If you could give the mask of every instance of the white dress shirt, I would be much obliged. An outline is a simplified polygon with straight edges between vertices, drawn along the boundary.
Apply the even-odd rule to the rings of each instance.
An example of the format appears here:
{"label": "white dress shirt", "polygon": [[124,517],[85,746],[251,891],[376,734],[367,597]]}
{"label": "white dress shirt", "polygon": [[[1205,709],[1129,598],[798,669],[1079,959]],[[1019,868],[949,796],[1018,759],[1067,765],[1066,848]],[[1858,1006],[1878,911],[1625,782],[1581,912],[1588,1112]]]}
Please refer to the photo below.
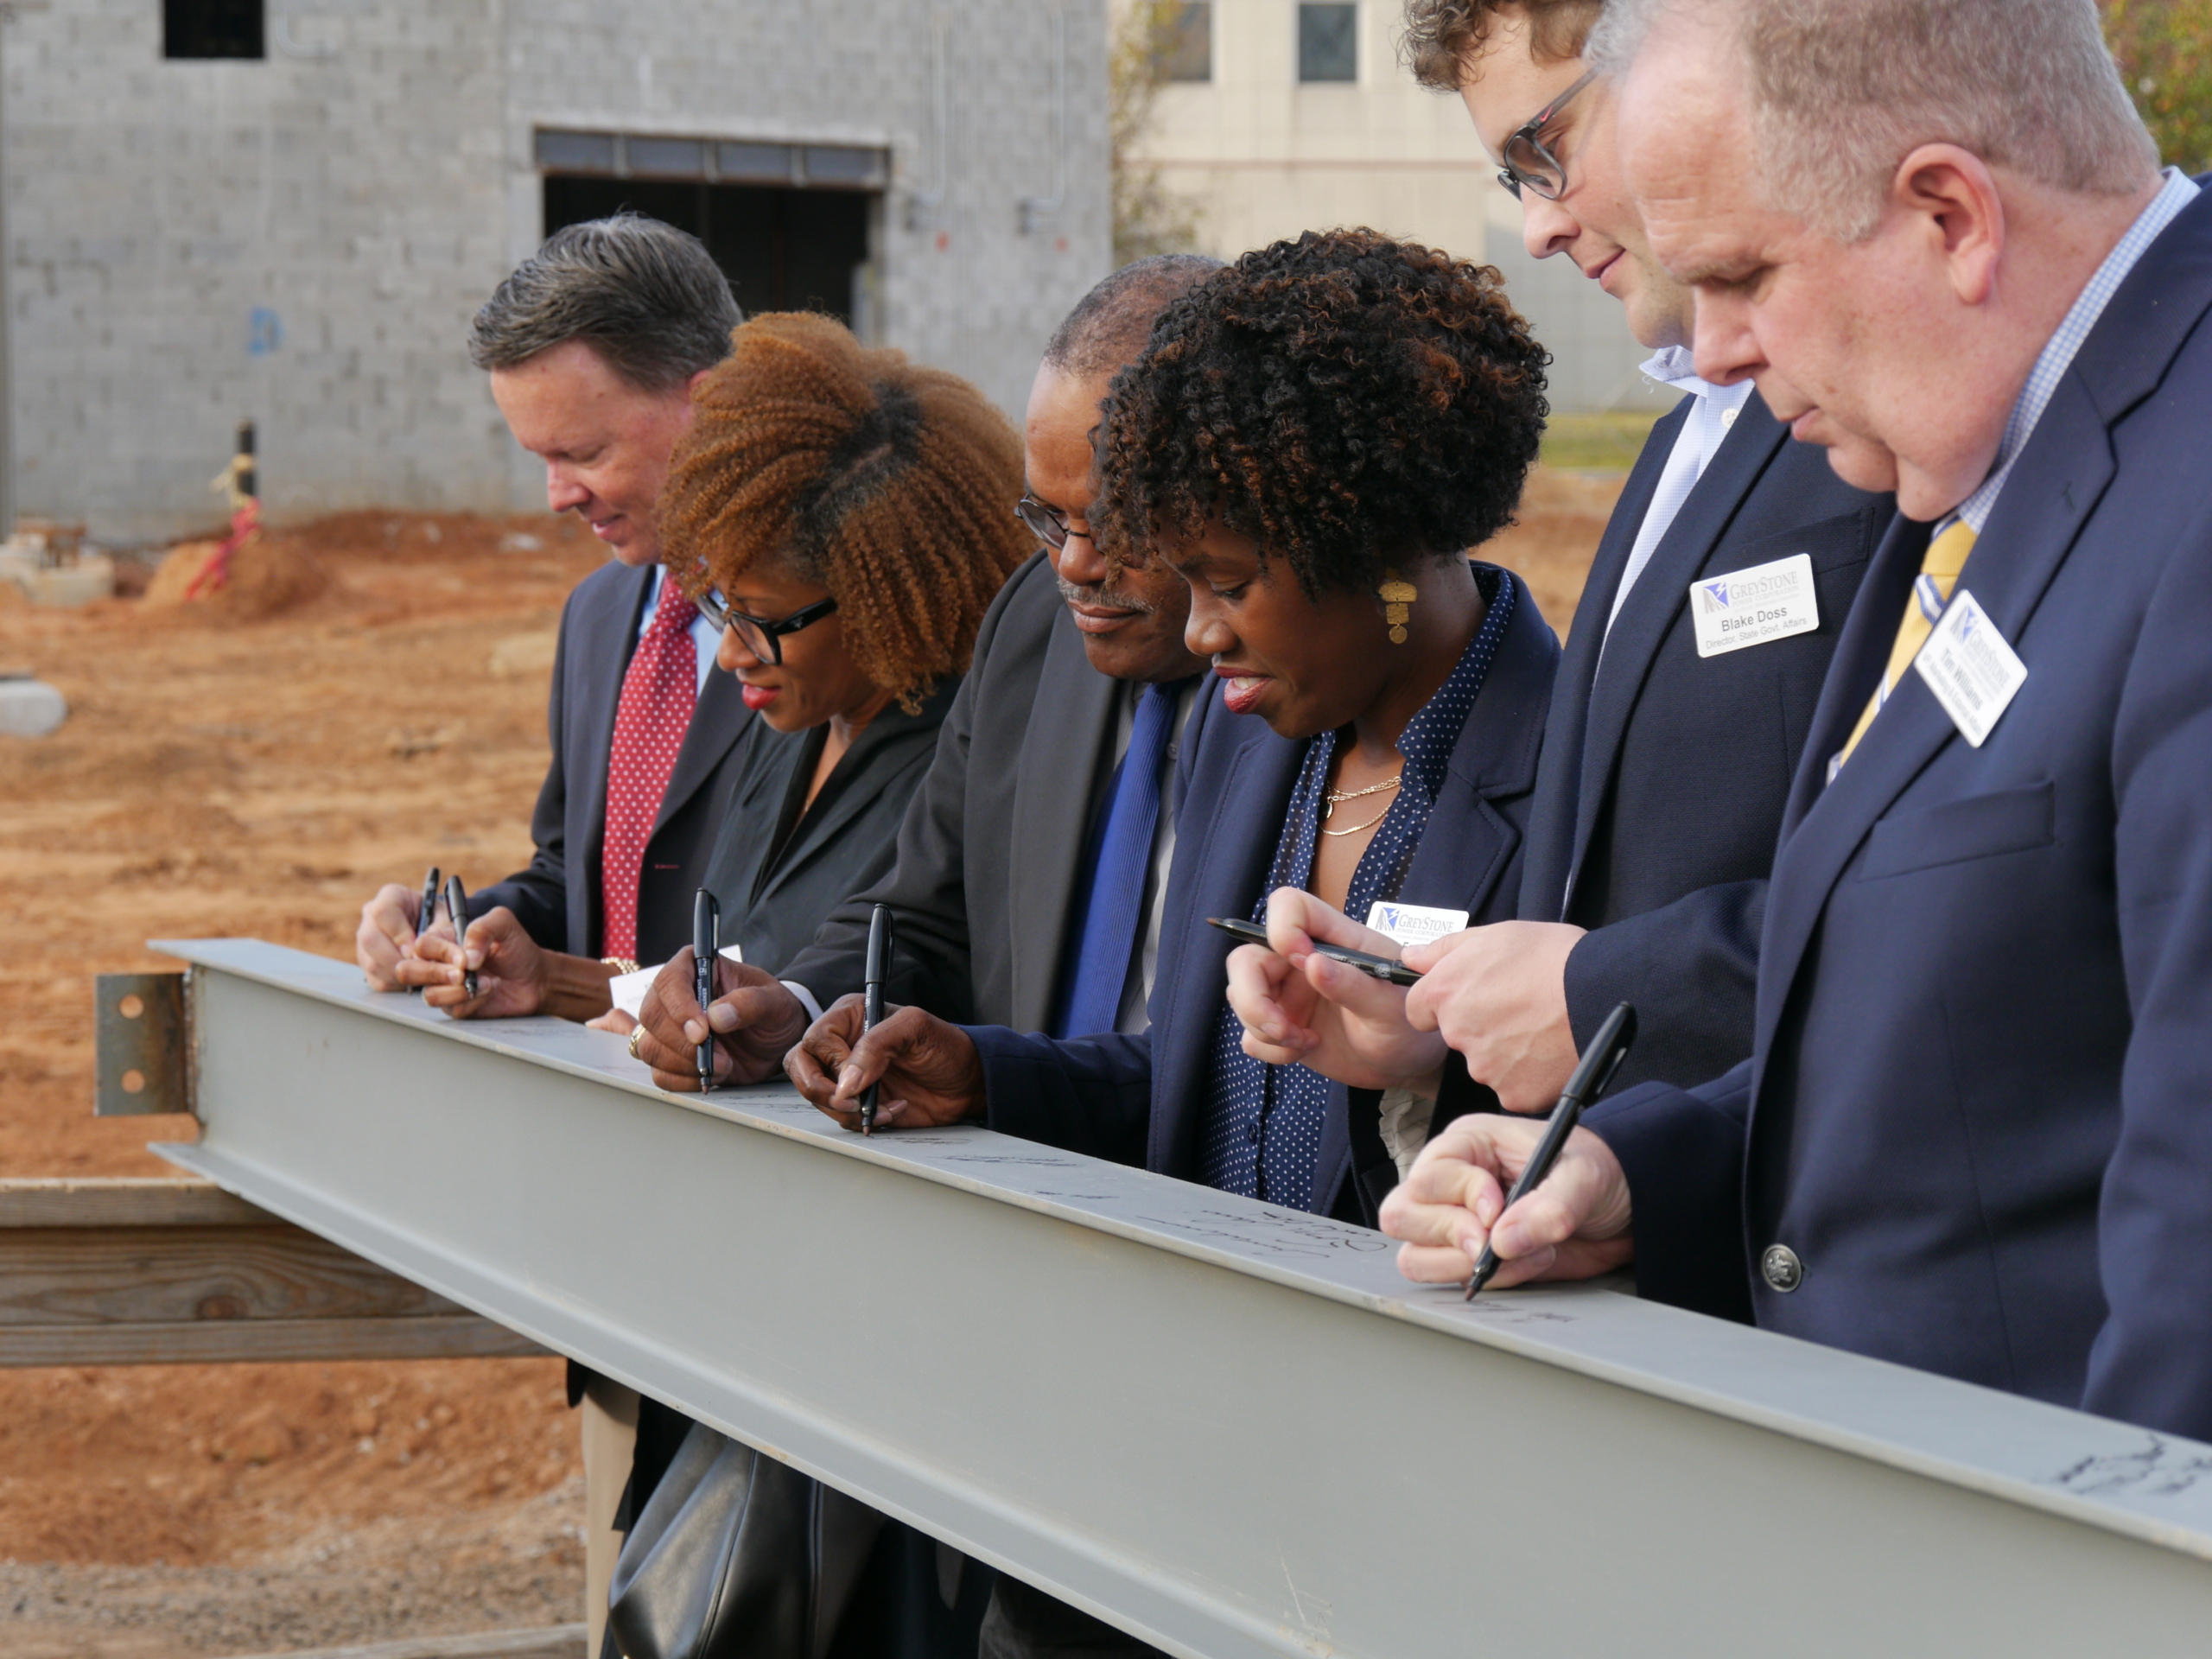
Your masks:
{"label": "white dress shirt", "polygon": [[1630,552],[1606,623],[1608,634],[1630,591],[1713,457],[1754,388],[1748,379],[1727,387],[1715,386],[1696,376],[1689,351],[1679,346],[1663,348],[1640,365],[1642,373],[1657,384],[1688,393],[1695,402],[1678,433]]}

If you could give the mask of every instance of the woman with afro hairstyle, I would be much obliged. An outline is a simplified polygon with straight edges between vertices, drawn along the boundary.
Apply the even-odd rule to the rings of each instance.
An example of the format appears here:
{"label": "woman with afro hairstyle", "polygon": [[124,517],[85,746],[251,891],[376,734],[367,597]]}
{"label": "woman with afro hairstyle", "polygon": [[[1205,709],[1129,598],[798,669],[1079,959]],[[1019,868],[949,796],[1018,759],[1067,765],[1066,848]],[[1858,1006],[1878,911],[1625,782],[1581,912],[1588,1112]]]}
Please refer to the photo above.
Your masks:
{"label": "woman with afro hairstyle", "polygon": [[[1521,840],[1559,647],[1522,582],[1467,553],[1510,522],[1543,427],[1546,355],[1503,296],[1498,273],[1363,230],[1336,230],[1250,252],[1166,308],[1141,358],[1116,379],[1100,437],[1101,494],[1092,518],[1115,558],[1166,560],[1192,588],[1187,642],[1217,677],[1185,737],[1181,802],[1148,1033],[1054,1040],[992,1028],[956,1028],[903,1009],[860,1044],[834,1090],[858,1026],[832,1012],[787,1064],[804,1090],[844,1120],[857,1086],[885,1076],[883,1126],[982,1115],[995,1127],[1298,1208],[1367,1222],[1428,1133],[1432,1103],[1334,1084],[1283,1054],[1269,1064],[1224,1000],[1230,940],[1208,918],[1266,918],[1276,888],[1302,889],[1360,918],[1417,906],[1400,938],[1513,914]],[[1285,972],[1336,973],[1301,935],[1278,938]]]}

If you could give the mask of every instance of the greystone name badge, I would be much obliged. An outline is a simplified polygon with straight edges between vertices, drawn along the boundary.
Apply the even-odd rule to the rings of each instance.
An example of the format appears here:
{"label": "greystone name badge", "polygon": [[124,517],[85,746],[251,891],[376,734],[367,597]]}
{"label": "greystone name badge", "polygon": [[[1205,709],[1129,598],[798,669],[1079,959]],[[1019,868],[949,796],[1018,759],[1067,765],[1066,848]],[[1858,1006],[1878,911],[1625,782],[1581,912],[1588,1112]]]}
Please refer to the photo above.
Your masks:
{"label": "greystone name badge", "polygon": [[1709,658],[1816,630],[1821,626],[1810,555],[1799,555],[1719,576],[1701,578],[1690,585],[1690,605],[1700,658]]}

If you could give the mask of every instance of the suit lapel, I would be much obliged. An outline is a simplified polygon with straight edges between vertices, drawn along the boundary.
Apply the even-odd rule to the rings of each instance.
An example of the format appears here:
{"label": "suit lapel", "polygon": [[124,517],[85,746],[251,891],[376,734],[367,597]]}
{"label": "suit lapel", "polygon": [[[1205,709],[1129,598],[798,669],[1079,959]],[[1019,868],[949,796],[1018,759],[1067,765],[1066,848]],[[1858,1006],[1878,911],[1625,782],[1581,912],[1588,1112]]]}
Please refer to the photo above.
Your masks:
{"label": "suit lapel", "polygon": [[1603,645],[1580,760],[1569,878],[1562,891],[1560,916],[1587,849],[1634,707],[1653,663],[1688,600],[1688,585],[1700,573],[1748,494],[1787,439],[1787,429],[1771,417],[1754,392],[1640,574]]}
{"label": "suit lapel", "polygon": [[1530,813],[1528,859],[1522,887],[1520,913],[1529,919],[1555,919],[1563,909],[1568,874],[1576,859],[1576,796],[1599,656],[1605,644],[1605,619],[1677,434],[1688,414],[1688,397],[1655,425],[1617,504],[1595,555],[1560,661],[1543,746],[1551,762],[1540,776]]}
{"label": "suit lapel", "polygon": [[1077,630],[1063,606],[1053,620],[1043,670],[1022,741],[1009,854],[1014,1027],[1021,1031],[1041,1031],[1048,1027],[1067,922],[1079,880],[1088,874],[1080,868],[1099,776],[1107,769],[1122,685],[1091,667]]}
{"label": "suit lapel", "polygon": [[578,660],[596,671],[581,687],[573,709],[575,797],[586,808],[578,870],[596,886],[604,838],[605,809],[612,740],[625,673],[636,642],[643,605],[652,578],[652,567],[623,569],[614,581],[618,601],[578,620],[581,637],[575,647]]}
{"label": "suit lapel", "polygon": [[743,704],[740,682],[717,666],[710,666],[665,789],[655,825],[657,830],[683,809],[727,756],[754,715]]}
{"label": "suit lapel", "polygon": [[[1764,1053],[1816,923],[1832,890],[1871,828],[1957,732],[1919,675],[1909,669],[1834,784],[1823,785],[1829,758],[1840,747],[1878,679],[1932,527],[1899,521],[1880,550],[1842,638],[1796,780],[1770,893],[1762,942],[1758,1045]],[[2066,375],[2012,473],[1959,579],[1958,590],[1970,592],[2005,639],[2016,645],[2116,469],[2108,431],[2081,377]]]}

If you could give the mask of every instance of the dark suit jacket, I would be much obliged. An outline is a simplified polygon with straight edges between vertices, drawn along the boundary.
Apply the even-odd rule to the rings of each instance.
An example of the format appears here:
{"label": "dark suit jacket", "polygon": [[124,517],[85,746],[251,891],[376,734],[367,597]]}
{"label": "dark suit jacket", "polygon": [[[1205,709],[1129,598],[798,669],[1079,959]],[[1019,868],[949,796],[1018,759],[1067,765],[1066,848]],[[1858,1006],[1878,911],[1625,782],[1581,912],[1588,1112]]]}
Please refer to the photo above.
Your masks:
{"label": "dark suit jacket", "polygon": [[[1750,1304],[1763,1326],[2199,1439],[2212,1439],[2212,470],[2203,464],[2212,395],[2212,194],[2187,208],[2129,276],[2056,390],[1959,580],[2027,665],[2026,682],[1980,748],[1967,744],[1916,673],[1909,672],[1833,786],[1824,774],[1878,681],[1930,529],[1900,521],[1883,544],[1843,636],[1792,793],[1764,923],[1754,1058],[1727,1077],[1690,1092],[1647,1087],[1600,1104],[1588,1120],[1619,1154],[1633,1189],[1638,1277],[1645,1294],[1707,1308]],[[1784,1294],[1755,1265],[1776,1243],[1802,1259],[1802,1285]]]}
{"label": "dark suit jacket", "polygon": [[[1624,1069],[1623,1083],[1656,1077],[1686,1086],[1717,1075],[1750,1052],[1758,930],[1765,883],[1789,788],[1837,637],[1894,504],[1843,485],[1819,448],[1794,443],[1754,392],[1645,566],[1607,636],[1605,620],[1691,398],[1657,424],[1629,480],[1593,563],[1560,664],[1530,820],[1520,915],[1593,929],[1568,957],[1566,986],[1572,1027],[1582,1044],[1620,1001],[1637,1006],[1640,1037]],[[1819,630],[1707,658],[1699,658],[1688,594],[1692,582],[1802,554],[1812,556],[1821,620]]]}
{"label": "dark suit jacket", "polygon": [[896,962],[886,996],[957,1021],[980,1020],[1041,1030],[1048,1022],[1095,803],[1112,770],[1121,683],[1091,668],[1048,562],[1040,554],[1017,571],[995,601],[980,627],[973,664],[942,726],[928,773],[899,828],[896,862],[889,875],[832,911],[811,945],[787,964],[782,976],[806,986],[823,1005],[861,988],[868,918],[874,902],[890,903],[897,912]]}
{"label": "dark suit jacket", "polygon": [[960,684],[956,676],[928,694],[918,712],[908,714],[894,702],[862,728],[802,818],[798,814],[828,733],[825,726],[789,736],[755,721],[745,737],[741,769],[703,880],[721,906],[722,943],[741,946],[745,962],[777,973],[812,941],[823,916],[847,896],[880,880],[891,868],[899,825],[935,751],[938,733]]}
{"label": "dark suit jacket", "polygon": [[[1278,737],[1255,717],[1230,715],[1222,705],[1217,681],[1192,715],[1185,736],[1176,855],[1168,883],[1147,1033],[1057,1040],[995,1027],[971,1031],[983,1058],[989,1124],[997,1130],[1188,1179],[1197,1178],[1208,1066],[1233,939],[1206,925],[1206,917],[1249,915],[1269,874],[1306,743]],[[1516,586],[1516,608],[1462,732],[1402,895],[1407,902],[1467,909],[1476,921],[1503,920],[1513,913],[1529,792],[1533,787],[1558,645],[1524,587]],[[1313,1209],[1352,1218],[1369,1217],[1395,1178],[1367,1110],[1353,1113],[1348,1090],[1335,1088],[1317,1161]]]}
{"label": "dark suit jacket", "polygon": [[[561,622],[549,708],[551,760],[531,821],[536,851],[528,868],[472,896],[476,914],[505,904],[540,945],[586,957],[601,955],[602,920],[601,870],[609,756],[622,681],[636,643],[652,570],[610,562],[582,582],[569,596]],[[647,963],[664,962],[690,943],[692,901],[737,773],[739,737],[753,722],[732,676],[711,667],[645,852],[640,877],[638,959]]]}

